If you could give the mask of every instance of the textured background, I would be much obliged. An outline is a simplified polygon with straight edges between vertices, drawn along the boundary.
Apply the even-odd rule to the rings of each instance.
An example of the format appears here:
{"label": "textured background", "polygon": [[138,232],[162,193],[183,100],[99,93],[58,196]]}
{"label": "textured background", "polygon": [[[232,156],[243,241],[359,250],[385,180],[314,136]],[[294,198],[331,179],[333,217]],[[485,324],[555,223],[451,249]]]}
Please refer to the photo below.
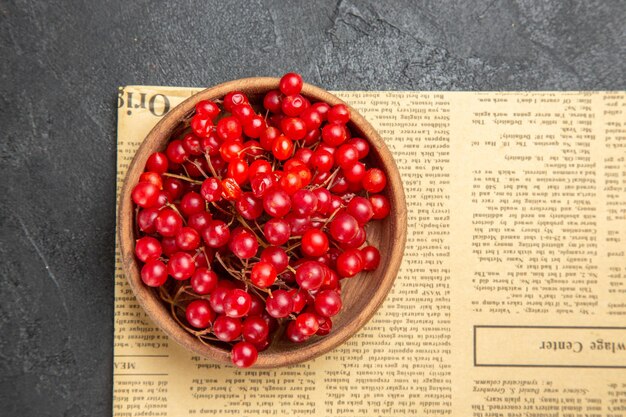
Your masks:
{"label": "textured background", "polygon": [[626,89],[626,3],[622,1],[580,1],[557,3],[529,1],[342,1],[338,2],[270,1],[60,1],[4,0],[0,2],[0,354],[0,408],[5,416],[110,416],[112,378],[116,95],[118,86],[128,84],[207,86],[243,76],[279,75],[291,69],[301,72],[307,81],[330,89],[533,90]]}

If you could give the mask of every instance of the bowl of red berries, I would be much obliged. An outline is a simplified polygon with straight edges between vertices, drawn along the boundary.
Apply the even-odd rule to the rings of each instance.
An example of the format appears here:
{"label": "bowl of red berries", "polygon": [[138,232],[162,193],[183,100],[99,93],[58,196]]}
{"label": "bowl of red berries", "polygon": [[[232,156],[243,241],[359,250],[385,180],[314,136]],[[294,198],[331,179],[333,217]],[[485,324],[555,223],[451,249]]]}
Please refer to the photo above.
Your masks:
{"label": "bowl of red berries", "polygon": [[381,137],[356,110],[323,89],[304,83],[299,74],[289,73],[280,78],[251,78],[232,81],[204,90],[172,109],[151,131],[140,146],[128,170],[120,198],[118,215],[119,239],[124,271],[138,302],[157,325],[176,342],[195,354],[240,367],[270,368],[296,364],[316,357],[344,343],[370,320],[390,291],[401,263],[407,231],[407,208],[402,183],[395,161]]}

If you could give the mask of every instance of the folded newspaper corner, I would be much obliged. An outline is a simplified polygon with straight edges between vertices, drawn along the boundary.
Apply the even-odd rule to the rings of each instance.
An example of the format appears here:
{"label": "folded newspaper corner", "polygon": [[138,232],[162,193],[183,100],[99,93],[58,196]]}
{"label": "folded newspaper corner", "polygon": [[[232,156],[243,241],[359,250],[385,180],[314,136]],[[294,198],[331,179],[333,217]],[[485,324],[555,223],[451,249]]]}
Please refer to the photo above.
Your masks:
{"label": "folded newspaper corner", "polygon": [[[168,340],[139,307],[122,272],[118,253],[115,283],[114,416],[175,416],[201,414],[377,416],[384,415],[524,416],[625,416],[626,410],[626,94],[622,92],[526,92],[504,93],[448,92],[338,92],[376,127],[397,159],[407,196],[410,227],[403,264],[394,288],[373,320],[348,342],[323,357],[293,367],[270,370],[241,370],[194,356]],[[118,103],[118,187],[138,145],[164,113],[200,89],[133,86],[120,88]]]}

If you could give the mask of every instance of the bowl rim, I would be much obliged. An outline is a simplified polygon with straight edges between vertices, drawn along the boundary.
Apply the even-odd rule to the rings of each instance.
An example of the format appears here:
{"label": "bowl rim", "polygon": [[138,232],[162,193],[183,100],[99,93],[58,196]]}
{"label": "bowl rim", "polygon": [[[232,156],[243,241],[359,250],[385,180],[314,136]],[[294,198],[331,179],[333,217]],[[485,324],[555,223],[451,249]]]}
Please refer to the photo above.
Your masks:
{"label": "bowl rim", "polygon": [[[134,210],[130,194],[144,168],[147,157],[157,148],[164,136],[169,136],[195,109],[195,104],[200,100],[221,98],[230,91],[243,91],[250,95],[262,93],[278,88],[280,78],[266,77],[253,77],[229,81],[203,90],[191,96],[170,110],[151,130],[141,143],[128,167],[119,196],[117,220],[119,250],[123,271],[138,302],[154,323],[173,340],[191,352],[224,364],[230,364],[230,354],[223,349],[203,343],[180,326],[150,288],[144,285],[140,277],[139,265],[134,256]],[[378,156],[385,165],[389,189],[394,191],[388,193],[394,216],[390,220],[393,224],[393,250],[388,265],[382,265],[380,285],[362,312],[340,328],[310,345],[298,345],[287,351],[276,352],[268,351],[261,352],[253,368],[272,368],[297,364],[316,358],[339,346],[353,336],[371,319],[382,304],[395,282],[404,252],[407,232],[407,211],[405,194],[399,171],[392,155],[380,135],[362,115],[350,105],[324,89],[304,82],[301,95],[331,104],[345,104],[351,111],[351,124],[363,132],[369,143],[377,149]],[[163,311],[169,313],[163,318]]]}

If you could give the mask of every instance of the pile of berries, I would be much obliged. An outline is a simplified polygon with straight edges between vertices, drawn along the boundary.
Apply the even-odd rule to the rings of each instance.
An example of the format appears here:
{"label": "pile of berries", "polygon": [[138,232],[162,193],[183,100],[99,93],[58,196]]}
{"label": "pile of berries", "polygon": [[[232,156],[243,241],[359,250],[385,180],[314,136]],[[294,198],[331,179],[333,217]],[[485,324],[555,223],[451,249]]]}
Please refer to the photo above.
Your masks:
{"label": "pile of berries", "polygon": [[172,137],[164,152],[150,154],[139,181],[132,190],[132,198],[137,207],[135,255],[142,264],[141,277],[146,286],[158,287],[160,297],[169,304],[173,317],[188,331],[205,343],[230,348],[232,362],[239,367],[249,367],[256,361],[259,351],[266,349],[277,334],[284,334],[289,341],[300,343],[315,335],[322,336],[331,332],[332,318],[342,309],[341,280],[377,268],[380,262],[380,251],[366,243],[366,226],[370,221],[385,218],[390,213],[390,202],[382,193],[387,181],[384,171],[366,164],[369,148],[367,140],[352,136],[349,128],[350,112],[344,104],[312,103],[300,94],[303,83],[300,74],[288,73],[281,78],[278,90],[268,91],[260,104],[251,103],[243,92],[232,91],[220,100],[198,102],[193,115],[184,122],[182,132]]}

